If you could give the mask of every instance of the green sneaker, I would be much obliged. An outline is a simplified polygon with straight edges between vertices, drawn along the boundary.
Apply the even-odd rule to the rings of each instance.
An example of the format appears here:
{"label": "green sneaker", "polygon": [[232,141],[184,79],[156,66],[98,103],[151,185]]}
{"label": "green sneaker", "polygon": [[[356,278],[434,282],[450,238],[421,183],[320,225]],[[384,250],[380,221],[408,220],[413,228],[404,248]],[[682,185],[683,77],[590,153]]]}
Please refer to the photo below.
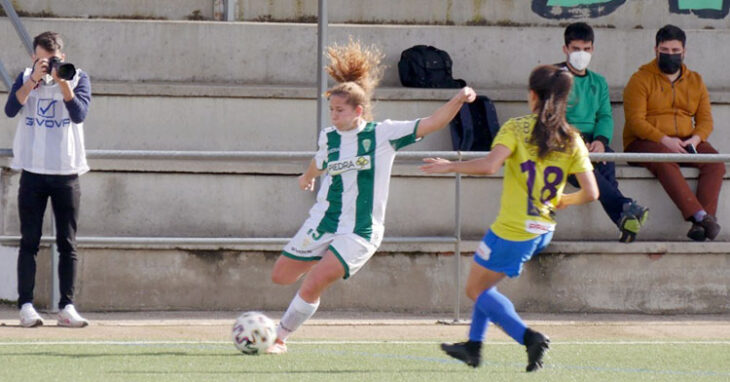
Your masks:
{"label": "green sneaker", "polygon": [[619,242],[629,243],[634,241],[641,228],[646,222],[648,218],[649,209],[640,205],[633,201],[624,205],[619,222],[620,235]]}

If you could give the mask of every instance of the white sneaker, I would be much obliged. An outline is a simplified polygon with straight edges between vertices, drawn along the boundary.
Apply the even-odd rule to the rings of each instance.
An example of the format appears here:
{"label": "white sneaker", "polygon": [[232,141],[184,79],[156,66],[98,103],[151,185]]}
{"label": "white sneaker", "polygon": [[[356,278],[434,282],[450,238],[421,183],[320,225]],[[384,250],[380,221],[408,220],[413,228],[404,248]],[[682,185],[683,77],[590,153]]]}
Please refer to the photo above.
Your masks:
{"label": "white sneaker", "polygon": [[79,328],[89,325],[88,321],[79,315],[75,308],[72,304],[67,304],[58,314],[58,326],[70,327]]}
{"label": "white sneaker", "polygon": [[35,327],[43,325],[43,320],[33,307],[32,303],[26,303],[22,305],[20,312],[20,325],[28,328]]}
{"label": "white sneaker", "polygon": [[284,342],[277,339],[265,352],[265,354],[279,355],[287,353],[287,346]]}

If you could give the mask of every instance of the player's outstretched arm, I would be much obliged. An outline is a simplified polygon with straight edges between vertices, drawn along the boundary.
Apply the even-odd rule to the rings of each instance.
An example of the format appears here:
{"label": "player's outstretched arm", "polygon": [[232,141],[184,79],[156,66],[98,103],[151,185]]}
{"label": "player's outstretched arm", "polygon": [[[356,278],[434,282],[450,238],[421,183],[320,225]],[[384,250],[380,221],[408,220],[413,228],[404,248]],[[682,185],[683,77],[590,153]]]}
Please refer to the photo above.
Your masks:
{"label": "player's outstretched arm", "polygon": [[572,205],[578,205],[588,203],[592,201],[597,200],[599,196],[599,192],[595,177],[592,171],[583,172],[575,174],[576,177],[580,186],[580,190],[576,192],[562,195],[556,207],[558,209],[562,209]]}
{"label": "player's outstretched arm", "polygon": [[468,87],[464,87],[445,104],[440,107],[430,116],[420,120],[416,134],[418,139],[443,128],[455,117],[464,103],[472,103],[476,98],[476,94],[472,88]]}
{"label": "player's outstretched arm", "polygon": [[304,173],[299,176],[298,180],[300,189],[307,191],[314,191],[315,179],[321,175],[324,171],[318,169],[316,163],[314,159],[312,159],[307,169]]}
{"label": "player's outstretched arm", "polygon": [[425,158],[424,161],[427,164],[420,166],[421,170],[427,173],[448,173],[453,172],[472,175],[490,175],[496,173],[502,166],[504,162],[511,154],[511,150],[502,144],[496,144],[486,157],[464,162],[453,162],[440,158]]}

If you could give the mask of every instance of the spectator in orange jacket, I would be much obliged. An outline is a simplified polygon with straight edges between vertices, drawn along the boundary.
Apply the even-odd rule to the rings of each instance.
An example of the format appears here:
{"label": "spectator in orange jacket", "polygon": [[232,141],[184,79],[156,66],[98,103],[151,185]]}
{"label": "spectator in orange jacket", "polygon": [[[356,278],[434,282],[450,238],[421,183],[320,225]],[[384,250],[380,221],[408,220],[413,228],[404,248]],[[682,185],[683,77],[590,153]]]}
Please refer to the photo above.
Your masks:
{"label": "spectator in orange jacket", "polygon": [[[713,122],[708,91],[700,75],[690,70],[684,64],[686,36],[683,30],[673,25],[665,25],[656,34],[655,59],[639,68],[633,75],[625,88],[623,96],[626,121],[623,134],[624,152],[675,153],[718,153],[707,141],[713,129]],[[680,171],[679,163],[638,163],[652,172],[658,179],[667,193],[680,210],[684,218],[693,222],[687,236],[695,241],[714,240],[721,230],[715,216],[725,168],[724,163],[694,163],[686,164],[700,169],[696,194],[692,190]]]}

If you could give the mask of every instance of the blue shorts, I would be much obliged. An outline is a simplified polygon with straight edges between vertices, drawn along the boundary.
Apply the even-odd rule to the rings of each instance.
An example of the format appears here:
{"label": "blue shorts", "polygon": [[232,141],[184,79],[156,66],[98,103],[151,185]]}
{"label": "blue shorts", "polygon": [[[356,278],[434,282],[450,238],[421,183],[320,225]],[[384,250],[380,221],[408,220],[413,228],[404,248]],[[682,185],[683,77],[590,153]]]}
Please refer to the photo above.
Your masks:
{"label": "blue shorts", "polygon": [[516,277],[521,273],[524,263],[528,261],[532,256],[542,251],[550,242],[553,235],[552,231],[541,235],[533,239],[522,241],[512,241],[500,238],[490,230],[485,235],[474,256],[474,261],[481,266],[490,270],[503,273],[510,277]]}

